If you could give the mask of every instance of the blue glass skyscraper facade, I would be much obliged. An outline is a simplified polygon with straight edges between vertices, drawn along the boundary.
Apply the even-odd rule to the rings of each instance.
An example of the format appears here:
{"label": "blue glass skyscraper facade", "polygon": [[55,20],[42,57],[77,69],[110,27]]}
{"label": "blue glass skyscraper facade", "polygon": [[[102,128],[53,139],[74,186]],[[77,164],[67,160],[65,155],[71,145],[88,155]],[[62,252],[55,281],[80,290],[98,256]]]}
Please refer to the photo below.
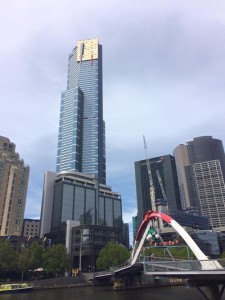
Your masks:
{"label": "blue glass skyscraper facade", "polygon": [[62,93],[61,100],[60,116],[58,142],[57,161],[56,171],[74,170],[88,174],[93,174],[97,175],[100,183],[106,183],[105,158],[105,127],[103,117],[103,99],[102,76],[102,48],[97,39],[90,40],[78,41],[77,45],[69,56],[68,74],[67,85],[67,90]]}

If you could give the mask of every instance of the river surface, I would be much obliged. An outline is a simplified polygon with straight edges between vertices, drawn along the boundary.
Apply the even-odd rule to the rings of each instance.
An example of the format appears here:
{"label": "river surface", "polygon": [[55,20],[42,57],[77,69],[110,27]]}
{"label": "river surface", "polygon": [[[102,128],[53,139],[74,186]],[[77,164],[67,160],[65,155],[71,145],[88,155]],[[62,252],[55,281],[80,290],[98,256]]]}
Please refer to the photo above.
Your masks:
{"label": "river surface", "polygon": [[[35,290],[30,293],[23,294],[5,295],[0,295],[0,300],[65,300],[95,300],[93,299],[102,300],[160,300],[191,300],[204,300],[203,296],[194,288],[187,288],[184,286],[171,287],[151,288],[130,290],[116,291],[113,290],[112,286],[104,286],[98,287],[81,287],[69,288],[57,289],[39,290]],[[225,299],[224,295],[222,299]]]}

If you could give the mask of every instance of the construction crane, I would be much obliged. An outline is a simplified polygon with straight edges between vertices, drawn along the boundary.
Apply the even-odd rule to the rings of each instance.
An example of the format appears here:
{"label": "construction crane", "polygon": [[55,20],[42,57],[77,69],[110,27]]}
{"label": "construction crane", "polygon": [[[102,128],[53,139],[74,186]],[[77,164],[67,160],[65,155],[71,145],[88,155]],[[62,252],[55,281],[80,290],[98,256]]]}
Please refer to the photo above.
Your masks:
{"label": "construction crane", "polygon": [[[167,201],[167,198],[165,190],[163,185],[161,176],[159,171],[157,168],[156,172],[158,180],[160,187],[163,197],[163,199]],[[165,207],[166,213],[168,213],[168,203]],[[161,206],[159,204],[158,208],[158,211],[161,212]],[[160,224],[160,226],[163,226],[161,224]],[[159,227],[161,228],[163,227],[161,227]]]}
{"label": "construction crane", "polygon": [[155,187],[154,187],[152,175],[150,166],[150,162],[148,158],[147,151],[147,146],[144,135],[143,136],[144,145],[146,160],[146,162],[148,174],[150,187],[150,191],[151,205],[151,209],[154,211],[156,211],[155,194]]}
{"label": "construction crane", "polygon": [[162,181],[160,173],[158,169],[157,168],[156,172],[158,180],[161,190],[163,197],[163,199],[167,199],[164,187]]}

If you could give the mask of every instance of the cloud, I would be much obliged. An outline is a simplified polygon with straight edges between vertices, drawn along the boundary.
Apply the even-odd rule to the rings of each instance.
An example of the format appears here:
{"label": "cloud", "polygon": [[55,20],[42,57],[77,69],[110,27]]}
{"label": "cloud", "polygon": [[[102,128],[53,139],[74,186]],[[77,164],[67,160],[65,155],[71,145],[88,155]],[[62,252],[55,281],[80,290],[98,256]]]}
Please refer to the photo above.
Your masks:
{"label": "cloud", "polygon": [[123,213],[123,219],[124,223],[132,223],[132,217],[136,216],[137,214],[137,209],[135,208],[130,208],[129,210],[129,208],[124,212]]}
{"label": "cloud", "polygon": [[225,32],[224,1],[220,0],[213,4],[208,0],[200,0],[189,2],[174,0],[168,1],[160,0],[156,1],[136,0],[124,3],[118,0],[108,1],[98,0],[94,1],[32,1],[24,0],[19,2],[11,0],[1,4],[0,27],[1,38],[0,63],[1,135],[9,137],[17,146],[17,150],[31,169],[26,210],[26,216],[38,216],[40,212],[44,171],[55,171],[58,124],[61,91],[66,90],[68,56],[74,47],[77,40],[98,37],[103,46],[104,117],[106,125],[107,179],[113,190],[122,193],[124,217],[127,221],[136,209],[134,162],[145,158],[142,135],[145,135],[148,145],[149,157],[171,154],[177,145],[193,139],[195,136],[208,135],[224,140],[224,128],[225,62],[224,58],[225,46]]}

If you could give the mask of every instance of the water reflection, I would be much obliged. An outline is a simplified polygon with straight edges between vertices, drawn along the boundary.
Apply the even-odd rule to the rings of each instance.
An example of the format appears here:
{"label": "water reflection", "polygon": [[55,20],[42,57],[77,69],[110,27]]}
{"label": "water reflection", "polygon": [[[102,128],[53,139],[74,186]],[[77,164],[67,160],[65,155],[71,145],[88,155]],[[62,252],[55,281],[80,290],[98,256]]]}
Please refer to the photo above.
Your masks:
{"label": "water reflection", "polygon": [[[177,299],[188,300],[192,299],[199,300],[203,300],[203,298],[197,290],[193,288],[186,288],[185,286],[173,287],[151,288],[130,290],[118,291],[113,291],[112,286],[104,286],[100,287],[81,287],[61,289],[36,290],[30,293],[24,294],[5,295],[1,295],[1,300],[41,300],[60,300],[64,299],[69,300],[78,300],[76,299],[93,300],[97,299],[100,300],[149,300],[149,299],[156,300],[172,300]],[[225,295],[221,298],[225,300]]]}

